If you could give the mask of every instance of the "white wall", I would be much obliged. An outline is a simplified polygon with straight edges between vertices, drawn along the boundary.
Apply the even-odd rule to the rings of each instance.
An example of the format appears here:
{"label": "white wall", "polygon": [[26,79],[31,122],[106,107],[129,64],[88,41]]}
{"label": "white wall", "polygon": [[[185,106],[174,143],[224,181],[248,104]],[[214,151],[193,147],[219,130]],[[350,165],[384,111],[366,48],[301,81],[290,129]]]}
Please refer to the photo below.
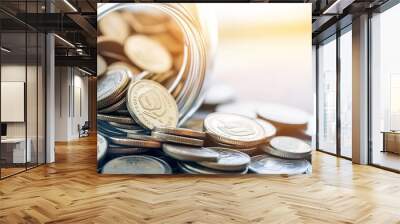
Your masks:
{"label": "white wall", "polygon": [[[56,85],[55,98],[55,131],[55,141],[68,141],[76,139],[79,137],[78,129],[78,125],[83,125],[88,119],[88,79],[79,70],[69,67],[56,67],[56,80],[55,87]],[[82,110],[80,114],[80,109]]]}

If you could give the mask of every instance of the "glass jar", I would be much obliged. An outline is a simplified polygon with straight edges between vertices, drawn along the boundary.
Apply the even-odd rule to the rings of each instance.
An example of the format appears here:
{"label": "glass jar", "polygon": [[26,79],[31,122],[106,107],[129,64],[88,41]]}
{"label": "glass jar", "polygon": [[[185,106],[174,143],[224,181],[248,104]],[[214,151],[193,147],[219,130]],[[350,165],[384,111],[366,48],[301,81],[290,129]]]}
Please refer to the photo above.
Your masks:
{"label": "glass jar", "polygon": [[209,82],[213,59],[215,53],[217,40],[217,27],[216,20],[212,13],[206,12],[202,7],[197,4],[158,3],[102,3],[98,4],[97,17],[97,21],[99,21],[108,14],[115,11],[122,11],[143,12],[156,10],[169,16],[176,24],[180,29],[183,39],[183,52],[181,65],[177,72],[176,78],[167,87],[168,91],[174,95],[179,109],[179,125],[185,122],[201,105],[204,98],[204,94]]}

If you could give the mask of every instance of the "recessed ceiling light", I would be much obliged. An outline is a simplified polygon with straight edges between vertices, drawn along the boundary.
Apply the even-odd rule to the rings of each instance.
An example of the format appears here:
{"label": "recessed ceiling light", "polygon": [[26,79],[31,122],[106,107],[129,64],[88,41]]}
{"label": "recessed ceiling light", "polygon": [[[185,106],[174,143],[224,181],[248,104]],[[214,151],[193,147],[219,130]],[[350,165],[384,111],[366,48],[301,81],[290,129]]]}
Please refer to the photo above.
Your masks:
{"label": "recessed ceiling light", "polygon": [[67,4],[73,11],[78,12],[78,10],[67,0],[63,0],[65,4]]}
{"label": "recessed ceiling light", "polygon": [[7,53],[10,53],[12,51],[4,47],[1,47],[1,49],[0,47],[1,51],[3,51]]}
{"label": "recessed ceiling light", "polygon": [[73,48],[77,47],[76,46],[62,37],[57,34],[54,34],[55,38],[56,37],[63,42]]}

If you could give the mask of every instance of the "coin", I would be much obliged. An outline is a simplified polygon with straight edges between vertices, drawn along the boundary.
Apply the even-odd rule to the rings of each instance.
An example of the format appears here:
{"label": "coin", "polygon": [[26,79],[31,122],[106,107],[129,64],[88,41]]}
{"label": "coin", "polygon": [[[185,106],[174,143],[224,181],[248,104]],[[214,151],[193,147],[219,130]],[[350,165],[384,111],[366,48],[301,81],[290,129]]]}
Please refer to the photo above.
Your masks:
{"label": "coin", "polygon": [[206,136],[205,132],[193,130],[192,129],[180,128],[162,127],[156,127],[155,126],[154,131],[161,133],[176,135],[180,136],[189,137],[195,138],[204,139]]}
{"label": "coin", "polygon": [[[123,48],[123,44],[114,38],[107,36],[98,36],[97,39],[97,52],[101,55],[107,58],[104,59],[110,59],[110,55],[114,55],[116,56],[111,56],[111,58],[118,61],[122,61],[126,62],[129,61],[124,54]],[[120,60],[117,59],[122,59]]]}
{"label": "coin", "polygon": [[156,73],[161,73],[166,72],[171,69],[172,65],[172,58],[169,52],[159,43],[146,36],[142,35],[133,35],[128,38],[125,43],[124,49],[125,53],[130,60],[136,65],[145,70]]}
{"label": "coin", "polygon": [[204,145],[204,141],[200,139],[191,138],[173,135],[166,134],[153,131],[151,135],[161,140],[162,142],[175,143],[187,145],[196,146],[202,146]]}
{"label": "coin", "polygon": [[150,150],[147,148],[142,148],[126,147],[122,147],[119,145],[109,145],[107,152],[108,155],[112,157],[112,156],[129,155],[139,154],[148,152]]}
{"label": "coin", "polygon": [[98,77],[102,75],[106,70],[107,68],[107,64],[103,57],[99,55],[97,55],[97,75]]}
{"label": "coin", "polygon": [[134,75],[132,76],[134,77],[138,76],[141,72],[141,70],[133,65],[130,64],[122,61],[117,61],[119,62],[115,62],[109,65],[107,69],[109,70],[122,69],[126,69],[130,71],[130,74]]}
{"label": "coin", "polygon": [[107,72],[97,80],[97,108],[103,108],[108,106],[112,104],[115,100],[116,96],[120,94],[129,83],[129,77],[127,73],[123,70],[115,70]]}
{"label": "coin", "polygon": [[108,115],[104,114],[97,114],[97,119],[104,121],[109,121],[118,123],[127,124],[135,124],[135,122],[131,117],[123,116]]}
{"label": "coin", "polygon": [[146,148],[161,148],[161,146],[160,142],[156,141],[148,141],[133,139],[121,137],[109,137],[110,141],[114,144],[125,146],[135,147]]}
{"label": "coin", "polygon": [[267,155],[259,155],[251,158],[251,162],[249,166],[249,169],[254,172],[260,174],[275,174],[292,175],[301,174],[307,172],[310,168],[311,164],[307,161],[302,159],[303,160],[292,160],[279,158]]}
{"label": "coin", "polygon": [[141,80],[130,85],[127,96],[127,108],[131,115],[141,126],[151,130],[155,127],[176,127],[178,121],[179,115],[178,108],[176,102],[168,92],[163,86],[153,81],[149,80]]}
{"label": "coin", "polygon": [[213,150],[208,149],[203,147],[196,147],[186,146],[174,144],[163,144],[163,151],[168,155],[176,159],[186,161],[217,161],[219,157],[219,153],[218,153]]}
{"label": "coin", "polygon": [[111,37],[117,40],[122,43],[128,37],[130,33],[130,29],[129,25],[125,22],[120,13],[116,12],[111,12],[106,15],[103,18],[102,17],[98,23],[98,27],[100,32],[104,35]]}
{"label": "coin", "polygon": [[125,156],[116,158],[112,160],[105,164],[102,170],[102,174],[172,174],[172,169],[166,162],[159,159],[155,157],[149,156],[129,155],[131,156]]}
{"label": "coin", "polygon": [[102,160],[104,160],[105,155],[106,155],[108,144],[106,139],[102,136],[98,134],[97,135],[97,159],[100,164]]}
{"label": "coin", "polygon": [[133,130],[142,130],[144,129],[140,126],[136,124],[128,124],[118,123],[110,121],[109,123],[108,121],[109,125],[110,125],[116,128],[119,128]]}
{"label": "coin", "polygon": [[216,152],[220,155],[217,162],[197,162],[202,166],[214,169],[226,171],[231,171],[244,170],[250,162],[250,157],[246,154],[236,150],[226,148],[214,147],[207,147],[207,148]]}
{"label": "coin", "polygon": [[157,138],[149,135],[142,134],[138,134],[128,133],[127,136],[129,138],[134,139],[147,141],[151,141],[160,142],[160,139]]}
{"label": "coin", "polygon": [[245,174],[248,172],[248,168],[246,167],[245,169],[237,171],[224,171],[212,169],[208,168],[192,162],[178,162],[177,164],[181,170],[182,170],[186,173],[193,174],[205,174],[210,175],[208,174],[219,175],[232,175]]}
{"label": "coin", "polygon": [[271,139],[270,143],[270,146],[263,147],[262,149],[268,153],[282,158],[297,159],[301,159],[305,158],[311,153],[312,149],[310,146],[303,141],[299,139],[291,137],[283,136],[279,136]]}
{"label": "coin", "polygon": [[123,109],[125,107],[126,103],[126,98],[124,97],[116,103],[110,106],[103,108],[100,110],[98,110],[98,113],[109,113],[114,112],[120,109]]}
{"label": "coin", "polygon": [[150,37],[154,40],[158,42],[164,46],[170,53],[176,55],[182,52],[183,52],[183,43],[182,43],[177,40],[171,35],[167,33],[158,33],[160,34],[153,35]]}
{"label": "coin", "polygon": [[306,112],[300,109],[293,107],[284,105],[274,104],[263,104],[257,109],[257,113],[259,117],[268,121],[275,125],[278,129],[282,126],[284,128],[288,126],[294,127],[305,130],[307,126],[307,124],[310,119],[310,115]]}
{"label": "coin", "polygon": [[137,12],[133,13],[128,11],[123,11],[122,14],[123,18],[127,21],[136,32],[146,34],[155,34],[165,32],[167,31],[167,28],[165,24],[169,19],[170,18],[154,10],[150,11],[148,9],[146,13],[143,13]]}
{"label": "coin", "polygon": [[257,145],[267,141],[266,140],[265,133],[263,127],[253,119],[243,116],[234,114],[224,113],[212,113],[207,116],[204,121],[204,126],[206,131],[209,136],[219,142],[232,145],[238,145],[247,147]]}
{"label": "coin", "polygon": [[264,120],[258,118],[254,120],[262,126],[264,130],[265,136],[267,139],[273,137],[271,136],[275,136],[277,131],[275,127],[270,123]]}

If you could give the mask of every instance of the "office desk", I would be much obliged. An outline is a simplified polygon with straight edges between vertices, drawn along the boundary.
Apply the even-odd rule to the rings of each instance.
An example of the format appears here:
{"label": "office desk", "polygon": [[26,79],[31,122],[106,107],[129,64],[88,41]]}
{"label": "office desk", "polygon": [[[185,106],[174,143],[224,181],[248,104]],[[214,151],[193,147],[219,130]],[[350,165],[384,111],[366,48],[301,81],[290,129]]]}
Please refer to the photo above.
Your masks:
{"label": "office desk", "polygon": [[[25,138],[10,138],[6,137],[8,138],[2,138],[1,141],[1,158],[3,161],[4,159],[6,164],[18,164],[28,162],[32,161],[31,160],[31,148],[32,142],[30,138],[27,138],[25,143]],[[25,145],[27,145],[26,150],[25,152]]]}
{"label": "office desk", "polygon": [[383,136],[383,152],[390,152],[398,154],[400,154],[400,131],[384,131],[382,132]]}

